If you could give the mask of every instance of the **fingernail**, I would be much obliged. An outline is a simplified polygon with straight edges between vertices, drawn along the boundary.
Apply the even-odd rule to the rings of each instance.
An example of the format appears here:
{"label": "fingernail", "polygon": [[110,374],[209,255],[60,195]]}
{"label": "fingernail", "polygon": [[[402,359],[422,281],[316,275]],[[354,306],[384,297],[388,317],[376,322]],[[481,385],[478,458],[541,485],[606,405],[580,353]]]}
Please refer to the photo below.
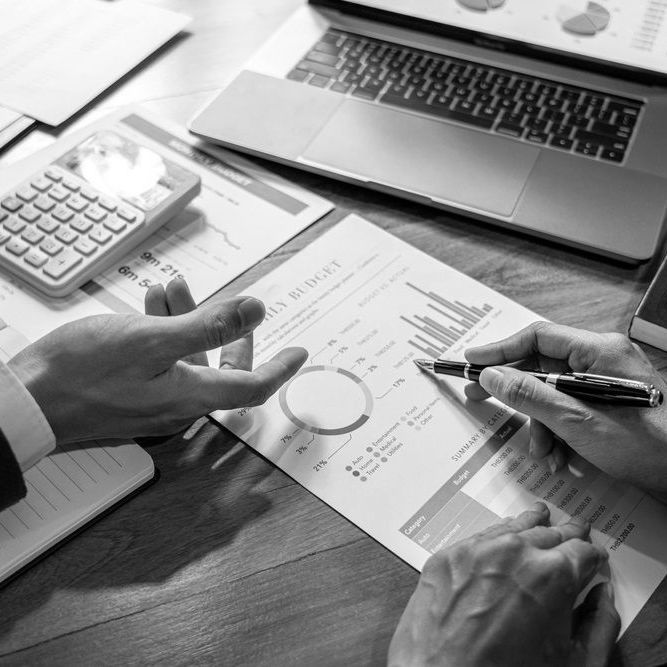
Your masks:
{"label": "fingernail", "polygon": [[604,589],[607,595],[610,599],[612,603],[615,601],[615,594],[613,586],[610,580],[604,584]]}
{"label": "fingernail", "polygon": [[238,312],[244,329],[251,329],[257,326],[264,320],[265,314],[265,309],[262,302],[253,298],[248,298],[239,304],[238,308]]}
{"label": "fingernail", "polygon": [[532,510],[539,512],[544,513],[545,513],[549,511],[548,507],[542,502],[538,501],[533,504]]}
{"label": "fingernail", "polygon": [[549,454],[546,458],[546,461],[548,466],[551,473],[554,474],[556,473],[558,469],[558,465],[553,454]]}

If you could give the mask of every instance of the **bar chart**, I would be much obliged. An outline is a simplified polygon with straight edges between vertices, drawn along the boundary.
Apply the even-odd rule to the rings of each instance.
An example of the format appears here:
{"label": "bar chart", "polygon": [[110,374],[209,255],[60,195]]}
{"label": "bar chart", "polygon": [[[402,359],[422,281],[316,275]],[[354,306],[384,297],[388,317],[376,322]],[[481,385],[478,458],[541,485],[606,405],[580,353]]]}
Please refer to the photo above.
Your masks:
{"label": "bar chart", "polygon": [[407,342],[421,352],[433,358],[437,358],[443,354],[490,314],[494,308],[486,302],[478,305],[466,304],[458,300],[447,298],[433,291],[427,291],[409,282],[405,282],[408,287],[426,298],[426,309],[420,314],[416,314],[411,317],[401,316],[401,319],[409,324],[419,332]]}

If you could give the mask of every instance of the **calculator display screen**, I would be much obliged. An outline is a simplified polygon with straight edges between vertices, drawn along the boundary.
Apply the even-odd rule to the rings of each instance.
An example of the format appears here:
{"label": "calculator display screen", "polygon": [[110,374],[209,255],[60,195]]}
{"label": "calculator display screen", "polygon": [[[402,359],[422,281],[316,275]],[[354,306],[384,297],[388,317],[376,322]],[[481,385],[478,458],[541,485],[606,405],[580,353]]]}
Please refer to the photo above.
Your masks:
{"label": "calculator display screen", "polygon": [[112,131],[101,131],[92,136],[61,157],[57,162],[61,166],[73,172],[85,180],[93,187],[111,197],[122,199],[144,211],[150,211],[171,196],[180,184],[178,174],[172,173],[173,167],[154,151]]}

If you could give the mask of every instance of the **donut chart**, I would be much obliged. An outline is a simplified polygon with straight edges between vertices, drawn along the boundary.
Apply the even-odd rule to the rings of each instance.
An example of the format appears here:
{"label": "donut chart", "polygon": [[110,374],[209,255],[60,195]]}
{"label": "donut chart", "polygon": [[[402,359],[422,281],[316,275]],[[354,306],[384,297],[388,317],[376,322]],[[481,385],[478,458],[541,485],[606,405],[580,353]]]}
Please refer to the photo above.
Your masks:
{"label": "donut chart", "polygon": [[373,409],[373,398],[369,389],[363,380],[348,370],[338,367],[322,365],[314,365],[304,369],[287,384],[282,387],[278,396],[281,409],[287,418],[296,426],[301,429],[317,435],[334,436],[349,433],[359,428],[369,420]]}
{"label": "donut chart", "polygon": [[608,10],[597,2],[589,1],[584,9],[573,7],[569,5],[562,5],[558,11],[558,17],[564,31],[581,36],[593,36],[607,29],[611,20],[611,16]]}
{"label": "donut chart", "polygon": [[497,9],[501,7],[505,4],[505,0],[457,0],[460,5],[467,9],[475,11],[485,12],[493,9]]}

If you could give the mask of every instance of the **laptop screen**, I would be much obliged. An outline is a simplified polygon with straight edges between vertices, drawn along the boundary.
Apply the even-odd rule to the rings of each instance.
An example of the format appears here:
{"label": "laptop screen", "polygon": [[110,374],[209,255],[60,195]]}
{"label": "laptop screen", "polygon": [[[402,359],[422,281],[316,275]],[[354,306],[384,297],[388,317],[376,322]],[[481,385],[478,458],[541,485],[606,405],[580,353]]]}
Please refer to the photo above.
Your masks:
{"label": "laptop screen", "polygon": [[446,28],[451,35],[453,30],[460,36],[471,38],[483,45],[496,45],[511,52],[512,44],[536,48],[545,53],[564,56],[568,59],[611,65],[618,69],[644,70],[664,77],[667,73],[667,0],[411,0],[355,0],[351,1],[325,0],[321,4],[352,10],[382,10],[381,16],[415,20]]}

